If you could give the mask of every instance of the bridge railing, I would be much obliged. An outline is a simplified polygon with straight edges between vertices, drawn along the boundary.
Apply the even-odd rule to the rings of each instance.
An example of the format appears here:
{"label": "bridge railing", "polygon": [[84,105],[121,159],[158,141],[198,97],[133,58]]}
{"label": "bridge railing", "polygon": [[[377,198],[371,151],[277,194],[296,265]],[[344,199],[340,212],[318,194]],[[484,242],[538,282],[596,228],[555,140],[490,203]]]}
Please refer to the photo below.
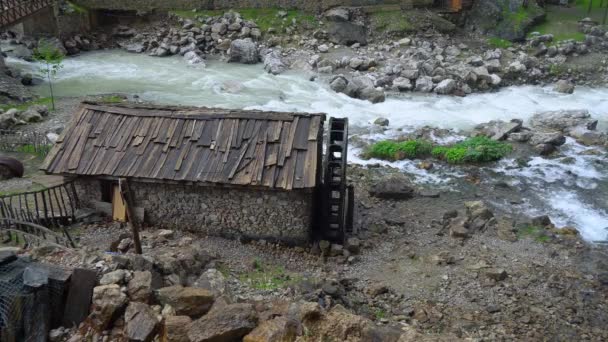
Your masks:
{"label": "bridge railing", "polygon": [[0,130],[0,151],[13,152],[18,152],[35,153],[41,155],[46,155],[51,148],[53,144],[47,137],[45,134],[37,132],[25,132],[14,130]]}
{"label": "bridge railing", "polygon": [[17,23],[21,20],[49,6],[51,6],[54,0],[0,0],[0,28],[3,27],[10,26]]}

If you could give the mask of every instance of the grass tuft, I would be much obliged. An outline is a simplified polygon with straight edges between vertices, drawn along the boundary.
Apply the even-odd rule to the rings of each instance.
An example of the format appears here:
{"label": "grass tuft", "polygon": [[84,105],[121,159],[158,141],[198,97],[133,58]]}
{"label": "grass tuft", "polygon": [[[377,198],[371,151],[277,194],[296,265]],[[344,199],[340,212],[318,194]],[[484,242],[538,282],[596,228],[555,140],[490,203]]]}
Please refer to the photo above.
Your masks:
{"label": "grass tuft", "polygon": [[374,144],[365,152],[365,157],[370,158],[374,158],[393,161],[398,160],[421,158],[430,154],[432,149],[432,145],[430,142],[422,140],[408,140],[400,142],[390,141],[382,141]]}
{"label": "grass tuft", "polygon": [[528,238],[532,238],[536,241],[542,243],[546,243],[550,241],[550,237],[545,234],[545,230],[541,227],[533,226],[525,226],[517,229],[517,235],[519,239]]}
{"label": "grass tuft", "polygon": [[471,137],[452,146],[441,146],[433,149],[432,154],[435,157],[446,161],[451,164],[475,163],[490,162],[499,160],[512,151],[512,145],[505,143],[496,141],[484,136],[479,136],[477,137]]}
{"label": "grass tuft", "polygon": [[52,101],[50,97],[44,97],[46,98],[42,98],[22,103],[13,105],[11,104],[0,104],[0,110],[6,111],[12,108],[14,108],[20,111],[23,111],[29,108],[30,106],[35,105],[50,105]]}
{"label": "grass tuft", "polygon": [[286,287],[294,284],[301,280],[299,276],[286,272],[283,267],[277,267],[265,265],[260,261],[256,259],[254,265],[254,270],[250,272],[241,275],[240,280],[250,286],[251,288],[259,290],[274,290]]}
{"label": "grass tuft", "polygon": [[493,48],[497,48],[506,49],[512,47],[512,42],[508,40],[503,39],[496,37],[492,37],[487,40],[488,41],[488,45]]}

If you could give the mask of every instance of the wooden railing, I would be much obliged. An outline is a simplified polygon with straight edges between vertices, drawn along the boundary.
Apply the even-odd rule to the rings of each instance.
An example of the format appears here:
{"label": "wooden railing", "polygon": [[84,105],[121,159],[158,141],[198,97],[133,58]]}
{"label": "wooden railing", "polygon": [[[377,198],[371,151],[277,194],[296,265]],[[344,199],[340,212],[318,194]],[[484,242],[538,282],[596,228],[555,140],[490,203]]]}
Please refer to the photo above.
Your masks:
{"label": "wooden railing", "polygon": [[2,28],[13,25],[25,18],[49,6],[51,6],[54,0],[0,0],[0,28]]}
{"label": "wooden railing", "polygon": [[45,134],[37,132],[25,132],[13,130],[0,130],[0,151],[13,152],[19,152],[34,153],[42,155],[46,155],[53,145],[52,143]]}
{"label": "wooden railing", "polygon": [[62,227],[70,224],[75,221],[76,211],[79,207],[77,195],[73,181],[48,188],[40,190],[0,196],[0,218],[5,218],[38,224],[47,227]]}

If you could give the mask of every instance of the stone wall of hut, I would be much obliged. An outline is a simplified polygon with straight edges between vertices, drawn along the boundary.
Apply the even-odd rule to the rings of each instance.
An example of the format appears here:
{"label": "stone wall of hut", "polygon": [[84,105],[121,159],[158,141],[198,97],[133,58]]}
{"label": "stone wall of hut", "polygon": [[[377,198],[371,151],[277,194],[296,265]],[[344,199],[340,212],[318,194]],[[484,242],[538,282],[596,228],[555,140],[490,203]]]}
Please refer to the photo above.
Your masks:
{"label": "stone wall of hut", "polygon": [[[190,231],[209,235],[236,238],[242,237],[256,239],[278,240],[290,243],[299,244],[309,240],[311,230],[313,213],[313,192],[309,190],[279,191],[261,189],[209,186],[140,182],[131,181],[130,185],[137,208],[143,208],[146,224],[154,227]],[[89,207],[96,207],[95,203],[102,200],[101,180],[94,178],[77,178],[75,183],[80,202]]]}

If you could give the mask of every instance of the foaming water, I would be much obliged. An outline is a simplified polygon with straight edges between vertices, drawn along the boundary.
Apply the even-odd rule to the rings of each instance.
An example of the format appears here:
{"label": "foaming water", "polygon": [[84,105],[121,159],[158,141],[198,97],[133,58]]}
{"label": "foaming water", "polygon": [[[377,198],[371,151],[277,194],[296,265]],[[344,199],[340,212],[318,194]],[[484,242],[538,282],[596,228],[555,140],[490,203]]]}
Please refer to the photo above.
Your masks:
{"label": "foaming water", "polygon": [[[558,94],[547,88],[529,86],[507,88],[495,93],[474,94],[463,98],[444,96],[417,94],[392,95],[384,103],[374,104],[335,93],[323,82],[311,82],[306,75],[294,71],[275,77],[264,72],[261,65],[228,64],[218,61],[209,61],[206,68],[187,64],[179,57],[159,58],[113,50],[87,53],[64,61],[64,67],[57,76],[56,91],[59,96],[76,96],[114,92],[121,92],[139,95],[142,99],[159,103],[287,111],[324,112],[333,116],[348,116],[352,124],[363,126],[380,117],[389,118],[392,127],[432,125],[443,128],[468,128],[473,125],[495,119],[528,118],[537,111],[586,108],[606,126],[608,119],[608,88],[598,89],[578,88],[573,95]],[[8,62],[23,69],[32,71],[38,69],[37,65],[9,58]],[[37,87],[40,94],[46,94],[48,90],[44,85]]]}
{"label": "foaming water", "polygon": [[[66,59],[55,81],[55,93],[59,96],[78,96],[119,92],[137,95],[143,100],[169,104],[284,111],[323,112],[336,117],[348,117],[354,127],[366,127],[378,117],[388,118],[393,132],[398,128],[410,129],[426,125],[459,130],[490,120],[528,119],[532,114],[541,111],[567,109],[587,109],[600,122],[599,129],[604,130],[608,127],[608,88],[597,89],[580,87],[571,95],[558,94],[547,88],[528,86],[506,88],[494,93],[474,94],[463,98],[420,94],[391,94],[384,103],[374,104],[334,93],[323,81],[311,82],[307,74],[290,72],[277,76],[268,75],[260,65],[227,64],[219,61],[208,61],[206,68],[188,64],[178,57],[159,58],[113,50],[87,53],[77,57]],[[569,140],[563,149],[572,160],[566,163],[556,159],[533,158],[526,167],[514,167],[515,160],[502,161],[495,170],[511,178],[511,183],[530,191],[523,210],[530,214],[548,212],[557,225],[573,225],[581,230],[586,240],[605,240],[608,236],[608,186],[605,156],[592,156],[583,154],[588,149]],[[462,176],[455,168],[438,166],[431,172],[418,169],[415,161],[385,162],[374,160],[366,161],[359,158],[360,149],[352,147],[349,154],[350,161],[364,164],[377,162],[399,168],[419,182],[445,185],[449,179]],[[23,70],[32,72],[40,68],[36,64],[8,58],[7,63]],[[368,140],[390,137],[390,133],[383,136],[365,134],[361,137]],[[48,88],[45,83],[35,87],[41,95],[47,95]]]}

